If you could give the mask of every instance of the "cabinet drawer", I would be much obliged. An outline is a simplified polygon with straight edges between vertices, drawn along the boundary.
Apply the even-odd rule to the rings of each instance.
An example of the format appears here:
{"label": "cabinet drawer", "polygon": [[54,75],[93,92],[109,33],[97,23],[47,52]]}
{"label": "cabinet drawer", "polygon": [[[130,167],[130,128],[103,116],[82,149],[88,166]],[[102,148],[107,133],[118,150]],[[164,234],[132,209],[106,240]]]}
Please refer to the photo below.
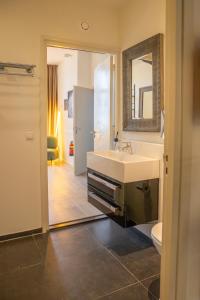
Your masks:
{"label": "cabinet drawer", "polygon": [[120,189],[120,185],[116,183],[110,181],[95,174],[88,172],[88,185],[103,193],[108,195],[112,200],[112,201],[117,203],[118,201],[119,193]]}

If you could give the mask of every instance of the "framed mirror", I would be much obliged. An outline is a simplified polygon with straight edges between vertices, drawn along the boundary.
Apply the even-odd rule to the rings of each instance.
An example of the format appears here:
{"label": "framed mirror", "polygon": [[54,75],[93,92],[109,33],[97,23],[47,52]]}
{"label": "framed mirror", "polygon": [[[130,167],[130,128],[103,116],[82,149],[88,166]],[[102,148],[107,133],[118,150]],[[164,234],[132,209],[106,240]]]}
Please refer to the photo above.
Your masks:
{"label": "framed mirror", "polygon": [[126,131],[159,132],[161,127],[161,105],[163,94],[163,34],[158,34],[124,51],[123,52],[123,130]]}

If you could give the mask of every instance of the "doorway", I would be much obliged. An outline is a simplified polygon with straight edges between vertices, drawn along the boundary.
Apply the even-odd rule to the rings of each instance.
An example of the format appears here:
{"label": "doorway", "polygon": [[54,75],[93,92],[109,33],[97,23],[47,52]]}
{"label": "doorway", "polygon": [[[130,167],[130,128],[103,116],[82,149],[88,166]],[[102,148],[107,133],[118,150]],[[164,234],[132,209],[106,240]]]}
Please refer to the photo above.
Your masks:
{"label": "doorway", "polygon": [[115,86],[114,81],[114,57],[109,54],[84,51],[80,50],[51,47],[47,47],[48,109],[48,125],[47,144],[48,194],[49,226],[56,226],[62,224],[67,225],[104,217],[101,212],[92,206],[87,200],[87,152],[94,151],[111,149],[115,130],[114,110],[115,106],[114,93]]}

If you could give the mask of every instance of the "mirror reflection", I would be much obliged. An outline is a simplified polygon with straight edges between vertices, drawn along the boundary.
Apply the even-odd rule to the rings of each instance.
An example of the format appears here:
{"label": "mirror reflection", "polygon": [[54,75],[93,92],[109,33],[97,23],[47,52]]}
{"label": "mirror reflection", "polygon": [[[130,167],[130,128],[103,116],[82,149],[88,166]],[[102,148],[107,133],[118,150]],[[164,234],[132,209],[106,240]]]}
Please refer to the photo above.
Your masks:
{"label": "mirror reflection", "polygon": [[153,117],[153,90],[152,85],[153,87],[153,70],[152,66],[153,62],[152,57],[152,53],[143,56],[132,60],[132,114],[132,119],[152,119]]}

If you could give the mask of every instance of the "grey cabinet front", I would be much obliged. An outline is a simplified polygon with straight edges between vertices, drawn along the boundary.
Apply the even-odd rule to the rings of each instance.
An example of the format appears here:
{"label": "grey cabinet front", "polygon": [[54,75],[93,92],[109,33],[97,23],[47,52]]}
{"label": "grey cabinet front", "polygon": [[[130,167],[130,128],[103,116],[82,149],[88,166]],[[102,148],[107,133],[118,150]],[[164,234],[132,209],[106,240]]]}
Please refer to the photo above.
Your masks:
{"label": "grey cabinet front", "polygon": [[159,179],[154,179],[152,180],[148,180],[139,182],[135,182],[126,184],[125,192],[126,204],[127,209],[126,210],[127,218],[132,220],[136,224],[142,224],[157,220],[158,220],[158,209],[159,187]]}
{"label": "grey cabinet front", "polygon": [[158,208],[159,186],[159,179],[155,179],[129,183],[122,183],[115,180],[97,172],[93,170],[88,169],[88,201],[102,212],[110,217],[115,221],[124,227],[147,223],[158,219]]}

